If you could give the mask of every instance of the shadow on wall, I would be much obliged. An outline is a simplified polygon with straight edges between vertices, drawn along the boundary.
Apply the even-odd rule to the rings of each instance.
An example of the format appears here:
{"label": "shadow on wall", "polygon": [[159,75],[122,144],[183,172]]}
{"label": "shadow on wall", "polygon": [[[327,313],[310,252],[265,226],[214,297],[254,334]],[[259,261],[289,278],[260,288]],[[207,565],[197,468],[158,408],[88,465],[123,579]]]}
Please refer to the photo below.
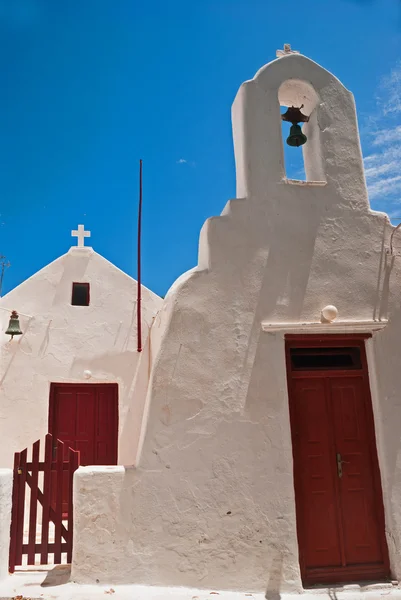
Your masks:
{"label": "shadow on wall", "polygon": [[[249,338],[249,345],[244,360],[242,371],[251,388],[255,369],[259,362],[258,353],[262,334],[260,324],[265,319],[292,321],[298,321],[302,316],[306,291],[310,277],[317,236],[322,225],[328,221],[336,222],[338,216],[348,223],[352,231],[352,219],[338,212],[334,204],[331,208],[318,193],[316,197],[319,201],[314,203],[314,210],[304,215],[297,213],[297,228],[291,222],[294,217],[283,214],[272,215],[270,221],[270,239],[272,240],[266,262],[257,305]],[[380,256],[378,262],[376,287],[371,309],[373,319],[384,319],[388,317],[388,310],[390,287],[390,280],[394,259],[385,255],[385,245],[388,219],[370,214],[371,219],[377,219],[377,225],[381,226],[380,220],[384,222],[380,236]],[[286,235],[275,236],[274,231],[290,232]],[[334,254],[338,249],[333,241],[333,248],[327,250]],[[248,389],[245,402],[248,403],[252,397]],[[311,193],[306,186],[301,192]],[[357,220],[361,217],[356,213],[353,218]],[[317,321],[321,315],[316,315]],[[330,209],[331,215],[327,216]]]}
{"label": "shadow on wall", "polygon": [[[316,239],[323,213],[327,210],[325,202],[316,201],[316,210],[311,211],[307,214],[289,215],[284,211],[280,214],[272,214],[269,223],[270,233],[266,234],[271,241],[265,265],[257,303],[254,312],[254,316],[249,335],[249,343],[241,371],[243,380],[249,382],[248,389],[244,391],[243,403],[247,405],[254,395],[250,391],[253,376],[257,376],[256,364],[258,360],[257,356],[261,332],[261,321],[274,315],[276,320],[285,315],[284,321],[299,320],[303,309],[305,295],[309,279],[314,252]],[[290,243],[289,233],[293,229],[297,229],[296,245]],[[299,190],[302,202],[302,196],[310,194],[310,189],[306,187]],[[288,235],[277,235],[276,232],[288,232]],[[297,224],[290,222],[294,219],[298,220]],[[288,192],[290,201],[292,189]]]}
{"label": "shadow on wall", "polygon": [[65,584],[69,582],[71,574],[71,565],[56,565],[54,568],[48,571],[44,580],[41,584],[41,587],[52,587]]}
{"label": "shadow on wall", "polygon": [[[384,258],[384,265],[383,269],[384,273],[383,282],[381,292],[379,288],[375,305],[374,318],[376,318],[377,306],[379,310],[378,316],[379,320],[386,319],[388,316],[388,310],[390,287],[390,278],[392,270],[394,266],[394,258],[387,255]],[[381,273],[382,269],[380,269],[379,279],[381,277]],[[382,258],[384,251],[383,247]]]}
{"label": "shadow on wall", "polygon": [[[134,381],[136,373],[136,367],[137,353],[134,351],[126,351],[116,355],[111,355],[107,353],[87,359],[75,359],[71,366],[69,377],[72,379],[81,379],[83,371],[88,368],[94,372],[95,376],[93,382],[108,382],[119,383],[119,396],[118,400],[119,420],[119,455],[120,449],[122,423],[125,421],[128,405],[128,397]],[[101,373],[100,377],[96,377],[96,373]],[[86,383],[91,383],[93,380],[86,380]]]}
{"label": "shadow on wall", "polygon": [[125,389],[129,389],[135,375],[135,366],[137,354],[136,351],[126,351],[112,356],[109,352],[93,357],[89,359],[83,358],[74,359],[69,372],[69,377],[74,378],[81,377],[84,369],[89,368],[95,372],[99,372],[103,374],[102,379],[106,376],[107,380],[114,382],[118,379],[123,381]]}
{"label": "shadow on wall", "polygon": [[265,595],[266,600],[281,600],[281,595],[279,591],[281,586],[283,566],[283,558],[280,552],[276,551],[276,553],[271,562],[269,574],[269,578]]}
{"label": "shadow on wall", "polygon": [[[388,306],[389,286],[389,279],[391,270],[393,265],[393,261],[389,262],[386,253],[385,255],[386,247],[385,249],[387,223],[386,219],[383,219],[382,241],[381,245],[380,258],[374,304],[373,317],[374,320],[384,318],[386,318]],[[381,285],[382,273],[384,272],[384,278],[383,285]]]}
{"label": "shadow on wall", "polygon": [[65,298],[70,298],[72,291],[72,282],[78,280],[83,279],[87,269],[91,256],[90,254],[83,254],[79,258],[79,262],[74,255],[74,258],[67,254],[64,258],[64,268],[62,274],[61,274],[55,290],[55,295],[53,299],[53,306],[65,303]]}
{"label": "shadow on wall", "polygon": [[[119,383],[119,397],[118,401],[119,415],[118,460],[118,464],[132,464],[136,453],[136,446],[140,433],[142,408],[145,400],[149,376],[149,370],[147,365],[148,357],[148,338],[140,355],[135,351],[125,351],[115,355],[106,353],[89,359],[75,359],[71,367],[69,375],[72,379],[81,377],[84,370],[90,368],[95,373],[101,373],[100,381],[104,380]],[[99,382],[98,378],[94,379]]]}
{"label": "shadow on wall", "polygon": [[[399,433],[401,429],[401,409],[399,383],[399,353],[388,349],[399,349],[401,325],[401,307],[397,305],[397,309],[391,312],[391,326],[387,327],[376,335],[374,348],[375,366],[378,376],[378,385],[379,399],[378,412],[383,430],[383,439],[394,441],[384,445],[385,467],[384,473],[388,480],[383,487],[384,494],[391,502],[393,498],[398,498],[401,487],[401,476],[399,467],[401,454],[401,442]],[[394,443],[395,439],[399,443]]]}
{"label": "shadow on wall", "polygon": [[145,406],[151,372],[152,362],[151,333],[149,329],[147,337],[143,344],[143,348],[141,353],[136,352],[137,360],[137,364],[136,368],[132,367],[132,377],[130,386],[126,389],[126,414],[125,419],[120,428],[119,459],[120,464],[133,465],[136,459],[141,432]]}
{"label": "shadow on wall", "polygon": [[44,331],[43,339],[38,352],[38,356],[42,358],[45,356],[50,342],[50,331],[52,320],[49,320],[46,326],[45,333]]}
{"label": "shadow on wall", "polygon": [[24,329],[23,334],[18,341],[10,339],[6,342],[7,346],[7,349],[11,349],[10,355],[5,359],[9,361],[8,362],[3,374],[2,378],[0,380],[0,385],[3,385],[14,360],[16,357],[19,351],[26,341],[26,335],[31,324],[32,318],[30,318],[27,324]]}

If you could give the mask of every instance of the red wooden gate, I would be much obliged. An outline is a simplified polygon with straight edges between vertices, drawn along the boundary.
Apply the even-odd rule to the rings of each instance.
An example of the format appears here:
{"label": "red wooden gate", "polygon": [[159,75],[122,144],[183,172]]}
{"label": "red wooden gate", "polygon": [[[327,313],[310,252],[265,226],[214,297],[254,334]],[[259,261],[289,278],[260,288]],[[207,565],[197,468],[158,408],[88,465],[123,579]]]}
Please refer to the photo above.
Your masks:
{"label": "red wooden gate", "polygon": [[[14,454],[14,470],[10,540],[9,572],[13,574],[15,567],[23,564],[23,555],[27,556],[25,565],[34,565],[36,556],[40,554],[40,564],[49,564],[49,553],[54,555],[53,564],[62,564],[62,554],[66,552],[66,562],[70,564],[72,556],[72,537],[73,515],[72,490],[73,474],[79,465],[79,452],[70,448],[66,451],[64,443],[59,440],[53,440],[52,434],[47,434],[45,440],[44,461],[40,462],[40,439],[33,444],[31,463],[27,459],[28,449]],[[68,486],[68,507],[67,514],[63,513],[63,497],[65,498],[64,486]],[[30,499],[26,497],[27,485],[30,490]],[[43,508],[38,514],[38,504]],[[41,516],[41,528],[37,526]],[[54,533],[51,529],[50,524],[54,524]],[[67,455],[69,460],[63,460]]]}

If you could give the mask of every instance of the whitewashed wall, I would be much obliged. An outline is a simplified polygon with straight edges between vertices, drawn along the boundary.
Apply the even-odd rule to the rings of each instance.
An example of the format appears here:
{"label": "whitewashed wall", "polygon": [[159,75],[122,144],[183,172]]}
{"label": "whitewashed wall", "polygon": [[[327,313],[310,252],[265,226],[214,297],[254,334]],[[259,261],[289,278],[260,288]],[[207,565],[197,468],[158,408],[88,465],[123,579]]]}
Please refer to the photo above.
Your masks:
{"label": "whitewashed wall", "polygon": [[[209,219],[201,231],[198,268],[182,276],[171,289],[156,323],[164,333],[153,370],[137,467],[111,476],[83,469],[77,475],[73,578],[78,581],[129,582],[266,592],[301,591],[296,530],[292,456],[284,350],[284,333],[263,333],[262,320],[277,323],[319,321],[322,307],[334,303],[342,320],[390,319],[389,325],[370,342],[369,355],[389,546],[393,576],[401,577],[401,513],[399,500],[401,485],[401,366],[401,257],[391,261],[384,255],[392,228],[386,215],[369,211],[353,97],[335,77],[302,55],[290,55],[268,64],[240,88],[232,110],[237,176],[237,199],[228,203],[221,217]],[[305,165],[309,182],[290,183],[284,176],[279,97],[282,103],[305,101],[305,112],[314,110],[308,132],[310,144],[305,146]],[[102,499],[91,507],[101,485]]]}
{"label": "whitewashed wall", "polygon": [[[136,282],[90,248],[72,248],[69,252],[47,266],[1,299],[0,306],[0,466],[12,466],[14,452],[21,450],[39,438],[43,439],[48,430],[49,392],[51,382],[85,383],[106,382],[117,382],[119,387],[119,464],[129,464],[134,462],[149,374],[149,358],[148,335],[153,319],[164,301],[143,286],[143,332],[144,350],[141,356],[137,353],[136,302]],[[90,282],[90,307],[71,306],[72,282]],[[10,340],[4,333],[10,316],[9,312],[1,308],[14,309],[21,313],[20,320],[23,335]],[[83,373],[88,369],[93,376],[88,380]],[[137,367],[141,358],[141,368]]]}
{"label": "whitewashed wall", "polygon": [[0,581],[8,576],[9,553],[10,535],[9,537],[11,518],[12,485],[13,477],[12,469],[4,469],[0,468]]}

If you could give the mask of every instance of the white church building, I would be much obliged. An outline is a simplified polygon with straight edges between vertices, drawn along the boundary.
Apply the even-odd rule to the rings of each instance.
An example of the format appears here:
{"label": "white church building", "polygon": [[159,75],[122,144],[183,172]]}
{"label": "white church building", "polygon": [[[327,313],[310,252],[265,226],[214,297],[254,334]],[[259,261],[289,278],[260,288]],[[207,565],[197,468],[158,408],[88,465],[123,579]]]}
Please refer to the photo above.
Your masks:
{"label": "white church building", "polygon": [[[369,206],[353,96],[338,79],[310,59],[287,49],[241,86],[231,108],[238,198],[228,201],[221,215],[207,220],[200,233],[198,265],[175,281],[164,300],[144,288],[143,319],[146,334],[143,353],[136,353],[135,282],[89,248],[74,248],[0,300],[0,307],[19,311],[23,336],[1,342],[1,459],[4,463],[29,437],[33,440],[72,417],[71,404],[98,403],[109,406],[104,434],[119,425],[106,459],[85,460],[74,475],[74,537],[71,579],[80,583],[128,583],[270,593],[298,593],[310,586],[401,580],[401,233],[393,228],[386,214],[372,211]],[[303,154],[306,180],[292,180],[286,176],[282,134],[282,115],[286,112],[292,123],[291,141]],[[91,286],[89,306],[71,305],[75,284]],[[2,329],[7,327],[9,312],[0,311]],[[98,400],[103,384],[110,390]]]}
{"label": "white church building", "polygon": [[0,467],[12,467],[14,452],[21,450],[49,432],[81,451],[81,464],[133,464],[135,457],[134,438],[138,438],[147,389],[149,365],[144,364],[151,355],[148,336],[153,319],[162,306],[162,299],[142,286],[142,314],[144,354],[141,370],[138,365],[141,354],[137,352],[137,282],[83,243],[89,233],[80,226],[72,233],[78,236],[78,246],[72,246],[68,252],[44,268],[0,299],[0,327],[2,332],[6,331],[12,309],[18,313],[22,335],[12,339],[3,333],[0,339],[0,415]]}

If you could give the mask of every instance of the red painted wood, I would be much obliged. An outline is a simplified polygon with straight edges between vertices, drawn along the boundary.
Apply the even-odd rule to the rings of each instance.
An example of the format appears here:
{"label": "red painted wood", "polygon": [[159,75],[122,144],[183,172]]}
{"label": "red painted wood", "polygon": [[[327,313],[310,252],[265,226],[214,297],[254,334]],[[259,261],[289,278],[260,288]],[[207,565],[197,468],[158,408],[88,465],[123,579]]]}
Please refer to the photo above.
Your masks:
{"label": "red painted wood", "polygon": [[56,506],[55,511],[56,515],[55,522],[55,532],[54,545],[55,543],[54,560],[55,564],[61,563],[62,528],[63,508],[63,473],[64,445],[61,441],[57,440],[57,450],[56,465],[57,483]]}
{"label": "red painted wood", "polygon": [[294,435],[296,439],[297,467],[302,473],[298,479],[299,487],[300,509],[298,519],[302,528],[305,541],[303,556],[306,566],[342,565],[342,561],[338,517],[338,509],[335,498],[335,450],[330,431],[331,426],[329,410],[325,390],[324,379],[295,379],[292,392],[294,400]]}
{"label": "red painted wood", "polygon": [[67,446],[80,451],[80,465],[110,465],[117,464],[118,420],[118,384],[52,384],[51,389],[49,419],[49,430],[57,438],[63,441]]}
{"label": "red painted wood", "polygon": [[[286,341],[288,381],[294,464],[294,482],[296,497],[297,525],[301,571],[304,584],[323,583],[334,583],[385,578],[389,577],[389,562],[384,530],[384,513],[375,438],[364,341],[363,337],[337,336],[292,336]],[[362,368],[354,371],[291,371],[290,348],[307,346],[314,347],[359,346],[361,353]],[[336,456],[340,452],[343,462],[343,476],[339,477]]]}
{"label": "red painted wood", "polygon": [[94,454],[95,464],[106,465],[113,465],[117,464],[117,454],[118,422],[117,420],[118,408],[117,386],[104,388],[99,386],[97,389],[95,435],[95,441]]}
{"label": "red painted wood", "polygon": [[[54,554],[56,550],[56,545],[52,542],[51,542],[47,544],[47,550],[48,554]],[[68,549],[68,543],[66,542],[62,542],[61,545],[61,552],[63,553],[67,553]],[[38,554],[42,552],[42,545],[41,543],[37,543],[36,545],[35,543],[35,553]],[[24,543],[23,548],[23,554],[27,554],[28,550],[28,545]]]}
{"label": "red painted wood", "polygon": [[[55,509],[51,506],[49,508],[49,522],[53,522],[54,523],[57,519],[56,513]],[[43,507],[44,496],[40,489],[38,487],[37,492],[37,497],[39,502]],[[68,533],[67,528],[62,523],[61,533],[62,531],[62,537],[66,538],[67,540]],[[27,472],[26,482],[31,488],[31,475]],[[56,465],[52,465],[55,466],[56,469]],[[65,465],[64,468],[65,470]]]}
{"label": "red painted wood", "polygon": [[20,452],[16,452],[14,455],[13,482],[12,497],[12,506],[11,519],[10,538],[9,561],[9,573],[15,573],[16,559],[17,532],[18,526],[18,510],[19,502],[18,497],[19,493],[18,474],[18,468],[20,461]]}
{"label": "red painted wood", "polygon": [[[40,445],[40,441],[38,440],[33,444],[32,455],[30,486],[30,507],[29,522],[28,545],[28,565],[35,564],[35,548],[36,540],[37,518],[38,490],[39,463]],[[27,472],[28,470],[28,464],[27,466]]]}
{"label": "red painted wood", "polygon": [[[45,463],[41,462],[39,462],[38,466],[38,470],[39,472],[43,472],[45,469]],[[64,471],[68,471],[70,467],[68,462],[64,460],[63,465],[63,469]],[[26,467],[28,472],[32,470],[32,462],[27,462]]]}
{"label": "red painted wood", "polygon": [[329,379],[331,410],[333,417],[334,434],[336,442],[336,448],[344,460],[342,477],[338,479],[339,500],[341,507],[343,539],[346,564],[356,564],[383,563],[385,559],[381,542],[380,530],[381,520],[377,518],[379,511],[373,473],[374,469],[366,408],[363,377],[350,379],[346,378]]}
{"label": "red painted wood", "polygon": [[15,561],[15,565],[22,565],[22,549],[24,533],[25,503],[25,492],[26,474],[27,452],[27,448],[20,452],[20,460],[17,471],[18,499],[18,506],[17,510],[18,512],[17,525],[16,542]]}
{"label": "red painted wood", "polygon": [[[57,401],[53,403],[53,417],[54,429],[50,429],[54,435],[54,439],[59,439],[65,443],[64,450],[65,453],[64,460],[68,461],[68,448],[73,446],[75,442],[75,424],[76,398],[72,390],[60,391],[57,397]],[[68,509],[68,500],[69,496],[68,489],[68,473],[63,473],[63,486],[64,490],[62,511],[65,517],[67,517]],[[56,483],[57,477],[56,472],[52,473],[52,505],[54,508],[56,504],[57,488]]]}
{"label": "red painted wood", "polygon": [[75,471],[78,467],[79,463],[79,453],[74,451],[69,447],[69,462],[68,483],[69,499],[68,522],[68,529],[69,535],[67,541],[67,563],[72,563],[72,551],[73,529],[73,476]]}
{"label": "red painted wood", "polygon": [[41,551],[40,564],[47,564],[48,560],[48,545],[51,499],[51,486],[52,482],[51,479],[52,452],[53,440],[51,435],[47,433],[45,440],[44,474],[43,483],[42,519],[41,544]]}
{"label": "red painted wood", "polygon": [[[32,460],[27,462],[27,449],[19,453],[15,453],[14,460],[14,477],[12,499],[12,515],[10,535],[10,548],[9,571],[14,573],[16,565],[21,565],[23,555],[27,554],[27,565],[35,565],[36,554],[40,553],[41,564],[48,564],[48,553],[54,553],[54,564],[62,562],[62,553],[67,553],[67,559],[70,563],[72,556],[72,486],[73,474],[79,464],[79,453],[69,448],[68,455],[68,462],[64,461],[65,450],[63,442],[55,440],[57,454],[53,454],[53,437],[48,433],[45,442],[45,450],[44,461],[40,463],[40,441],[34,442],[32,450]],[[63,479],[66,475],[70,482],[68,515],[69,513],[68,527],[62,522],[63,514]],[[28,544],[24,539],[24,503],[26,484],[30,489]],[[41,543],[36,543],[38,501],[42,506],[42,524]],[[51,506],[51,477],[55,478],[56,501],[55,506]],[[49,525],[52,521],[55,526],[55,541],[49,542]],[[43,472],[43,492],[40,488],[39,472]]]}

